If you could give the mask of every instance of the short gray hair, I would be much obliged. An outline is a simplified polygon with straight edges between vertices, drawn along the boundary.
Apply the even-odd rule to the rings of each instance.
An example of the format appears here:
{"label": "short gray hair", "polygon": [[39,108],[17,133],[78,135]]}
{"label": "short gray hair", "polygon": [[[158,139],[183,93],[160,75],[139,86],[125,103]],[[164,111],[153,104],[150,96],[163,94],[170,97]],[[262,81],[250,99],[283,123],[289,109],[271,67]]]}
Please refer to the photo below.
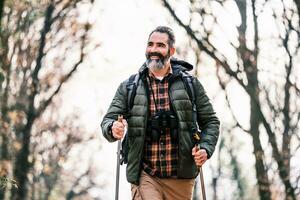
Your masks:
{"label": "short gray hair", "polygon": [[148,41],[150,37],[154,32],[157,32],[164,33],[168,35],[168,43],[169,47],[174,47],[175,41],[175,37],[174,33],[172,29],[166,26],[159,26],[157,27],[149,34]]}

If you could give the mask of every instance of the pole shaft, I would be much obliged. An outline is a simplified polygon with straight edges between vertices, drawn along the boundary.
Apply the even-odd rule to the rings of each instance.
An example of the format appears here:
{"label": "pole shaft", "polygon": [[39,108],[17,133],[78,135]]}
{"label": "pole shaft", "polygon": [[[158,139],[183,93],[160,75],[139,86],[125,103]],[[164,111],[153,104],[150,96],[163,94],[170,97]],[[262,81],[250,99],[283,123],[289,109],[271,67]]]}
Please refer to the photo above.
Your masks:
{"label": "pole shaft", "polygon": [[121,142],[119,139],[118,144],[117,150],[118,148],[117,155],[117,163],[116,176],[116,180],[115,195],[115,200],[118,200],[119,198],[119,185],[120,169],[120,152],[121,146]]}
{"label": "pole shaft", "polygon": [[200,177],[201,186],[202,194],[202,199],[205,200],[206,200],[206,194],[205,190],[204,179],[203,175],[202,166],[199,167]]}
{"label": "pole shaft", "polygon": [[[118,140],[117,153],[117,160],[116,175],[116,180],[115,195],[115,200],[118,200],[119,198],[119,185],[120,169],[120,161],[121,145],[121,140]],[[119,115],[118,118],[118,122],[122,122],[123,118],[123,115]]]}

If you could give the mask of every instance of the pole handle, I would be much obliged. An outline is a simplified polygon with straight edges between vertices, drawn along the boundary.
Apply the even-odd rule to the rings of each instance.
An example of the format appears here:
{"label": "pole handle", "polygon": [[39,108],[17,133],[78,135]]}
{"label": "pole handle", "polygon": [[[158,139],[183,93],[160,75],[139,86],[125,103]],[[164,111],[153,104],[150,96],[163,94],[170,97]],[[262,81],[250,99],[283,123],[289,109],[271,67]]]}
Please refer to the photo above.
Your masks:
{"label": "pole handle", "polygon": [[123,120],[123,115],[119,114],[121,115],[118,115],[118,122],[122,122]]}

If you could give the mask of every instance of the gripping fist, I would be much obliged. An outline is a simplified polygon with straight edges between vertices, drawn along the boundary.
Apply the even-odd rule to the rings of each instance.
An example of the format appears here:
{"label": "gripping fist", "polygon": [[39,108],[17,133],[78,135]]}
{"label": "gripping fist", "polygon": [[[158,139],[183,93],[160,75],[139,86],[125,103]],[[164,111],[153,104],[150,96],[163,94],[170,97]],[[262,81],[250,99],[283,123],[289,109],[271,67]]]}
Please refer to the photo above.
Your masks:
{"label": "gripping fist", "polygon": [[207,158],[207,153],[205,149],[199,149],[199,148],[195,146],[192,150],[192,155],[194,158],[194,160],[197,166],[199,167],[201,166],[206,162]]}
{"label": "gripping fist", "polygon": [[114,121],[112,127],[112,134],[115,139],[119,140],[123,138],[125,131],[127,127],[127,121],[124,119],[121,120],[123,121]]}

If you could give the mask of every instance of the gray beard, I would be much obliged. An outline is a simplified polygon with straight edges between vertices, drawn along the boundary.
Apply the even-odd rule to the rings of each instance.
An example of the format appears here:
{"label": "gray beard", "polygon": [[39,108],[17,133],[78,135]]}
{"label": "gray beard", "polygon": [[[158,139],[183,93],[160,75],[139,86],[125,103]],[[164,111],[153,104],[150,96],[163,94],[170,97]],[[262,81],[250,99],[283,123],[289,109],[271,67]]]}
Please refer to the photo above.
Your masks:
{"label": "gray beard", "polygon": [[165,63],[161,62],[163,61],[159,59],[158,60],[154,60],[148,59],[147,58],[146,63],[149,69],[154,70],[152,71],[157,71],[161,70],[165,68],[165,64],[164,66]]}

